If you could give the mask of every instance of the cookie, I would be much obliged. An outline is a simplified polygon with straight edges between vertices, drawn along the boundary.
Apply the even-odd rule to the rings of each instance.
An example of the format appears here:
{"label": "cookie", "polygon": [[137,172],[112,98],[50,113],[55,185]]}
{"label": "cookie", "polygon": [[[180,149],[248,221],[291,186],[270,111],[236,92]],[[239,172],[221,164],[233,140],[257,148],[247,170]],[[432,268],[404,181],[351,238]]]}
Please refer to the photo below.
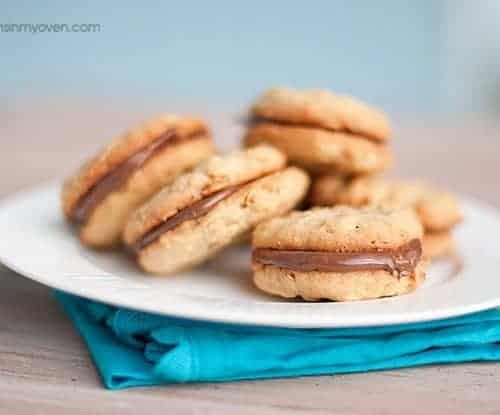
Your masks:
{"label": "cookie", "polygon": [[158,274],[170,274],[199,264],[212,257],[225,247],[237,241],[262,221],[285,213],[293,208],[305,197],[310,181],[306,173],[295,167],[286,167],[286,158],[282,153],[270,146],[258,146],[247,150],[214,156],[197,166],[194,170],[179,177],[131,215],[124,229],[124,241],[129,250],[134,253],[139,264],[146,271]]}
{"label": "cookie", "polygon": [[385,141],[389,137],[391,130],[389,121],[383,113],[352,97],[348,96],[335,95],[325,90],[305,90],[301,91],[288,88],[277,87],[271,89],[258,98],[250,110],[253,117],[299,125],[316,127],[334,131],[343,131],[372,138],[377,141]]}
{"label": "cookie", "polygon": [[332,206],[338,204],[343,204],[356,207],[375,206],[383,204],[397,206],[414,205],[427,191],[423,183],[416,181],[391,181],[372,176],[368,176],[352,178],[347,178],[336,175],[326,175],[316,178],[311,189],[310,200],[313,205],[324,206]]}
{"label": "cookie", "polygon": [[451,232],[447,231],[441,232],[425,232],[423,239],[423,252],[424,256],[431,259],[435,259],[443,257],[453,252],[454,248],[454,244],[453,239]]}
{"label": "cookie", "polygon": [[391,181],[373,177],[362,177],[349,180],[338,176],[323,176],[315,180],[311,190],[310,201],[313,205],[326,206],[331,206],[339,204],[357,207],[378,206],[382,205],[397,208],[411,207],[415,210],[423,226],[425,234],[429,238],[424,238],[424,246],[429,244],[429,249],[424,249],[425,254],[431,257],[440,256],[449,251],[452,245],[450,232],[455,226],[462,221],[462,215],[458,202],[451,194],[420,181]]}
{"label": "cookie", "polygon": [[244,145],[251,146],[262,143],[269,143],[283,151],[292,163],[302,167],[315,174],[335,171],[336,173],[352,175],[363,174],[371,174],[385,170],[392,165],[392,154],[386,143],[390,134],[390,123],[383,113],[351,97],[339,96],[323,90],[294,90],[286,88],[274,88],[267,92],[255,102],[250,111],[250,123],[244,139]]}
{"label": "cookie", "polygon": [[412,291],[423,281],[425,264],[422,255],[422,227],[413,209],[366,208],[362,209],[339,206],[332,208],[317,208],[272,219],[257,226],[253,234],[252,266],[254,283],[260,289],[268,293],[288,298],[301,297],[310,301],[324,299],[343,301],[370,299],[403,294]]}
{"label": "cookie", "polygon": [[113,141],[87,162],[70,178],[64,183],[62,191],[62,209],[65,216],[78,230],[80,239],[84,244],[97,248],[108,248],[120,243],[122,230],[129,214],[147,199],[182,172],[186,171],[213,154],[213,141],[205,123],[198,119],[166,114],[155,118],[128,131]]}
{"label": "cookie", "polygon": [[373,174],[387,169],[393,164],[393,154],[387,146],[368,140],[361,136],[340,131],[337,132],[313,127],[296,126],[289,124],[281,124],[264,121],[257,123],[249,128],[244,140],[246,146],[248,147],[263,143],[268,143],[278,148],[286,154],[290,162],[304,168],[313,173],[318,174],[333,171],[343,174]]}
{"label": "cookie", "polygon": [[434,233],[440,233],[448,231],[458,224],[463,220],[462,214],[458,202],[452,195],[447,192],[435,189],[431,189],[430,191],[422,195],[422,198],[416,203],[416,211],[422,222],[426,231]]}

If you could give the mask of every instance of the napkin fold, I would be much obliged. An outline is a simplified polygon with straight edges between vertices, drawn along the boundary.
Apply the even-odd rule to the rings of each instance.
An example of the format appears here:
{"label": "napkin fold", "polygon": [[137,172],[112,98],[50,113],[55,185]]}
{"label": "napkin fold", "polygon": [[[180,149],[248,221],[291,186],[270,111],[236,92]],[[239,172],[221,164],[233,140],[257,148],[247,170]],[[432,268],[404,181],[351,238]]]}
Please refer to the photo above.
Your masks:
{"label": "napkin fold", "polygon": [[230,325],[180,319],[113,307],[57,291],[55,296],[71,319],[85,341],[106,387],[110,389],[120,389],[129,387],[187,382],[226,381],[361,372],[431,364],[487,360],[500,360],[500,310],[494,309],[461,317],[422,323],[379,327],[328,329],[294,329]]}

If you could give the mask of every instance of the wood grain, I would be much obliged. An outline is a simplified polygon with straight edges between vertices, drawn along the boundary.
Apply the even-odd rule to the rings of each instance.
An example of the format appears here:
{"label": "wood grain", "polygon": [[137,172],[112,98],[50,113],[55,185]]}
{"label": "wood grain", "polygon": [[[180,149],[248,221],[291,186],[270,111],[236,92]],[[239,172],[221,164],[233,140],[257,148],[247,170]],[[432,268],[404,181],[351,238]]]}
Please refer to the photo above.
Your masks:
{"label": "wood grain", "polygon": [[[0,266],[0,388],[0,413],[38,414],[137,413],[221,414],[226,413],[250,414],[317,413],[362,414],[426,414],[437,413],[498,414],[500,410],[500,364],[482,363],[429,367],[361,374],[215,384],[182,385],[111,392],[104,390],[84,345],[52,298],[48,289],[21,277]],[[0,196],[43,181],[62,177],[124,125],[143,117],[145,112],[129,108],[111,111],[94,103],[70,104],[39,103],[31,106],[0,111]],[[424,176],[460,192],[479,197],[499,207],[500,147],[498,130],[500,123],[476,120],[430,126],[410,122],[399,127],[393,142],[399,161],[395,174]],[[214,121],[215,131],[223,148],[235,147],[242,129],[217,113],[207,114]]]}

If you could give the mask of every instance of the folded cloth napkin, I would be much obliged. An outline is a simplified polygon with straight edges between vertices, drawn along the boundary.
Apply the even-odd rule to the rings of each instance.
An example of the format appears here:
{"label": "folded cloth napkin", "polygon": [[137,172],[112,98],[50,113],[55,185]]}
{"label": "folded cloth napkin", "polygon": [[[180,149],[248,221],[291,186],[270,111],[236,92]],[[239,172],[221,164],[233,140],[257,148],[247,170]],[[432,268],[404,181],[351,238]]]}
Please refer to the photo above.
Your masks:
{"label": "folded cloth napkin", "polygon": [[155,315],[126,309],[120,309],[56,291],[56,297],[70,317],[84,339],[107,388],[118,389],[136,386],[189,382],[224,381],[359,372],[430,364],[487,360],[500,360],[500,310],[494,309],[461,317],[424,323],[378,327],[330,329],[295,329],[243,326],[209,323]]}

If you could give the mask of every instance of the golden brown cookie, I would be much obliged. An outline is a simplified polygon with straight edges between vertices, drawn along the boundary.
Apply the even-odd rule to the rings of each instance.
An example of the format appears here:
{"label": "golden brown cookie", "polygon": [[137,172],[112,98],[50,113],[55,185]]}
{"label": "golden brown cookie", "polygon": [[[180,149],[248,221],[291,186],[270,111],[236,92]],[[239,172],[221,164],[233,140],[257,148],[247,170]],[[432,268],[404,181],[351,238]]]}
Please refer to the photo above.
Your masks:
{"label": "golden brown cookie", "polygon": [[385,115],[371,107],[351,97],[335,95],[327,91],[317,90],[294,90],[286,88],[273,88],[257,99],[250,112],[250,122],[244,141],[246,147],[268,142],[286,154],[291,163],[302,167],[315,174],[335,171],[336,173],[350,175],[371,174],[385,170],[392,165],[392,154],[386,143],[390,133],[389,123]]}
{"label": "golden brown cookie", "polygon": [[426,238],[424,238],[424,253],[431,258],[445,254],[451,249],[452,243],[450,231],[463,219],[458,203],[454,197],[450,194],[420,181],[391,181],[373,177],[363,177],[352,179],[345,179],[339,176],[324,176],[316,179],[312,186],[310,197],[311,204],[321,206],[333,206],[338,204],[356,207],[379,206],[388,206],[396,208],[412,207],[416,212],[424,228]]}
{"label": "golden brown cookie", "polygon": [[306,173],[295,167],[286,168],[286,159],[282,153],[270,146],[258,146],[247,150],[214,156],[202,163],[192,171],[181,176],[132,214],[124,230],[124,240],[129,249],[134,253],[140,266],[148,272],[159,274],[170,274],[194,266],[212,257],[226,246],[237,241],[259,223],[265,220],[287,212],[297,205],[305,197],[309,184],[309,179]]}
{"label": "golden brown cookie", "polygon": [[416,288],[424,278],[424,261],[422,255],[422,227],[413,209],[396,209],[376,208],[358,209],[339,206],[334,208],[317,208],[302,212],[296,212],[262,223],[254,229],[252,263],[255,286],[266,292],[288,298],[301,297],[307,300],[327,299],[341,301],[368,299],[403,294]]}
{"label": "golden brown cookie", "polygon": [[424,189],[422,184],[416,181],[412,182],[395,182],[371,176],[358,177],[352,179],[343,177],[336,175],[325,175],[316,178],[312,186],[310,200],[313,205],[322,206],[330,206],[341,204],[356,207],[362,207],[384,205],[404,206],[411,205],[421,198]]}
{"label": "golden brown cookie", "polygon": [[343,132],[335,132],[318,128],[279,124],[268,122],[259,122],[249,128],[244,140],[246,146],[252,146],[263,143],[271,144],[285,153],[291,163],[298,165],[314,173],[322,173],[330,171],[347,174],[373,174],[387,169],[392,165],[393,159],[391,151],[384,145],[366,139],[361,136]]}
{"label": "golden brown cookie", "polygon": [[432,190],[422,195],[422,197],[416,204],[416,211],[422,222],[426,231],[436,233],[448,231],[461,222],[463,218],[458,202],[452,195],[446,192],[435,189],[430,189]]}
{"label": "golden brown cookie", "polygon": [[78,228],[81,241],[87,245],[98,248],[112,247],[120,243],[122,230],[129,213],[166,184],[170,183],[178,174],[191,168],[213,153],[213,141],[205,123],[198,119],[166,114],[155,118],[128,131],[112,142],[82,166],[73,177],[69,178],[64,184],[62,192],[62,209],[66,218]]}
{"label": "golden brown cookie", "polygon": [[454,244],[452,234],[448,230],[443,232],[425,232],[423,239],[423,252],[424,256],[430,259],[435,259],[440,258],[449,254],[454,251]]}
{"label": "golden brown cookie", "polygon": [[312,186],[310,200],[313,205],[324,206],[331,206],[339,204],[357,207],[377,206],[382,205],[396,207],[413,207],[416,211],[421,220],[425,230],[432,232],[439,232],[449,230],[462,220],[462,215],[457,201],[452,195],[445,191],[436,188],[421,181],[394,181],[386,180],[375,177],[363,177],[347,180],[337,176],[323,176],[315,180]]}
{"label": "golden brown cookie", "polygon": [[378,141],[386,141],[390,134],[390,125],[388,119],[383,113],[352,97],[337,95],[325,90],[294,90],[289,88],[277,87],[269,90],[256,100],[251,110],[251,116],[259,118],[293,124],[304,125],[323,128],[328,130],[350,132],[354,134],[370,137]]}

